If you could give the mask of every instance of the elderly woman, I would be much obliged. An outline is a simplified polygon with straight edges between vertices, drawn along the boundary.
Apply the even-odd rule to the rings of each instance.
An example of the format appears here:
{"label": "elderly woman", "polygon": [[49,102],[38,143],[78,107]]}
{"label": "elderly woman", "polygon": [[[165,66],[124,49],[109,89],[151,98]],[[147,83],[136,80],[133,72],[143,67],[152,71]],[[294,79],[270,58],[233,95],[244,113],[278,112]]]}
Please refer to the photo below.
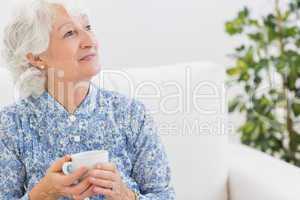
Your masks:
{"label": "elderly woman", "polygon": [[[0,200],[9,200],[78,199],[85,199],[98,200],[102,199],[117,200],[132,200],[136,199],[147,200],[164,200],[175,199],[174,191],[170,181],[170,170],[165,151],[153,123],[143,104],[118,93],[99,88],[90,82],[91,78],[99,73],[98,44],[89,21],[87,14],[60,1],[52,1],[40,0],[26,1],[21,10],[14,14],[13,19],[5,29],[3,50],[3,54],[9,68],[13,73],[15,83],[23,95],[20,100],[2,109],[0,113]],[[62,172],[62,165],[71,159],[70,154],[97,149],[106,149],[111,157],[109,163],[104,163],[92,169],[82,167],[70,174],[66,175]]]}

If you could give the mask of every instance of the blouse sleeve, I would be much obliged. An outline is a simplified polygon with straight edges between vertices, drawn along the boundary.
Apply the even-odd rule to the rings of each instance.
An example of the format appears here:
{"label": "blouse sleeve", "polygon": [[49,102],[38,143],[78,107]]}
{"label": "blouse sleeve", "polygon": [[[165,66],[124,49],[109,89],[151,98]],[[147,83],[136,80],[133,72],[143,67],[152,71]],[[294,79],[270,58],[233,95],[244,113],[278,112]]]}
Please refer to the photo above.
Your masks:
{"label": "blouse sleeve", "polygon": [[151,115],[147,111],[142,103],[133,103],[131,110],[131,129],[134,135],[135,135],[133,143],[134,158],[132,176],[135,180],[139,187],[139,191],[138,191],[140,200],[171,200],[175,199],[175,192],[171,184],[171,174],[170,167],[168,162],[166,153],[164,147],[158,134],[158,130],[155,126],[154,121]]}
{"label": "blouse sleeve", "polygon": [[24,164],[21,162],[18,156],[17,143],[16,141],[17,137],[12,135],[8,136],[6,132],[15,132],[16,130],[12,122],[16,122],[7,116],[3,116],[3,112],[0,116],[1,121],[0,122],[0,189],[0,200],[29,200],[29,197],[25,190],[24,186],[25,182],[26,172]]}

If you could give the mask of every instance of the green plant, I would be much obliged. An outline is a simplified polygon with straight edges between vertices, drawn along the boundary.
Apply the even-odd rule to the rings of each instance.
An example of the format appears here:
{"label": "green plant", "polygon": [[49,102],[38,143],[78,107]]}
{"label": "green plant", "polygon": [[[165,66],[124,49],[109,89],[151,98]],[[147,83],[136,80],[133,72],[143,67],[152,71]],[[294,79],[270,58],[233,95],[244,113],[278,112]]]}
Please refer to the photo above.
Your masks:
{"label": "green plant", "polygon": [[229,87],[236,85],[243,88],[242,92],[229,100],[229,112],[239,112],[245,114],[246,120],[238,130],[242,143],[249,145],[269,154],[280,158],[297,166],[300,166],[300,130],[299,126],[300,110],[300,0],[293,0],[280,2],[279,0],[274,0],[274,7],[273,11],[263,16],[256,18],[252,17],[249,9],[246,7],[238,13],[237,17],[226,23],[225,28],[227,33],[232,36],[240,36],[242,44],[234,50],[233,56],[235,63],[233,67],[226,70],[230,80],[228,82]]}

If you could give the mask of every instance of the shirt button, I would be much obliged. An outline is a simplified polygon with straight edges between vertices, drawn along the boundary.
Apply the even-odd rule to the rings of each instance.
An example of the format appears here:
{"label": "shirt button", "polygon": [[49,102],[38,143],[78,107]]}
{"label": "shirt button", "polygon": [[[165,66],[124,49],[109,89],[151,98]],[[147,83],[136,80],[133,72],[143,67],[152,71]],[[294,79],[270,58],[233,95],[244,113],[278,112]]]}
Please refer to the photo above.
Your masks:
{"label": "shirt button", "polygon": [[69,118],[70,121],[73,122],[77,119],[76,118],[75,115],[70,115]]}
{"label": "shirt button", "polygon": [[79,128],[81,129],[85,129],[87,125],[88,124],[84,121],[86,120],[81,120],[79,123]]}
{"label": "shirt button", "polygon": [[76,142],[80,142],[80,135],[76,135],[75,137],[74,135],[74,141]]}

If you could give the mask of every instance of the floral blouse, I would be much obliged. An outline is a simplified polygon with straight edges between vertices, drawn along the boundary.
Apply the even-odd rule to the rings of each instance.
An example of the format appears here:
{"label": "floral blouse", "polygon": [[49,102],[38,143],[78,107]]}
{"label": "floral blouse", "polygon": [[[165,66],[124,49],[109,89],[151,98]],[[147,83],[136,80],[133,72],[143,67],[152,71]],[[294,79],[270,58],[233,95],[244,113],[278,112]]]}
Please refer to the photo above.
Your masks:
{"label": "floral blouse", "polygon": [[[170,169],[165,150],[151,117],[142,103],[115,92],[102,89],[91,83],[87,95],[72,115],[68,113],[62,105],[58,102],[45,90],[41,96],[36,98],[32,96],[5,107],[0,112],[0,200],[29,200],[28,194],[39,181],[53,162],[64,155],[78,153],[83,151],[104,149],[109,152],[110,162],[115,163],[125,184],[132,190],[140,194],[140,200],[175,200],[175,193],[170,181]],[[100,200],[105,199],[103,195],[90,197],[91,200]],[[63,196],[61,200],[69,199]]]}

